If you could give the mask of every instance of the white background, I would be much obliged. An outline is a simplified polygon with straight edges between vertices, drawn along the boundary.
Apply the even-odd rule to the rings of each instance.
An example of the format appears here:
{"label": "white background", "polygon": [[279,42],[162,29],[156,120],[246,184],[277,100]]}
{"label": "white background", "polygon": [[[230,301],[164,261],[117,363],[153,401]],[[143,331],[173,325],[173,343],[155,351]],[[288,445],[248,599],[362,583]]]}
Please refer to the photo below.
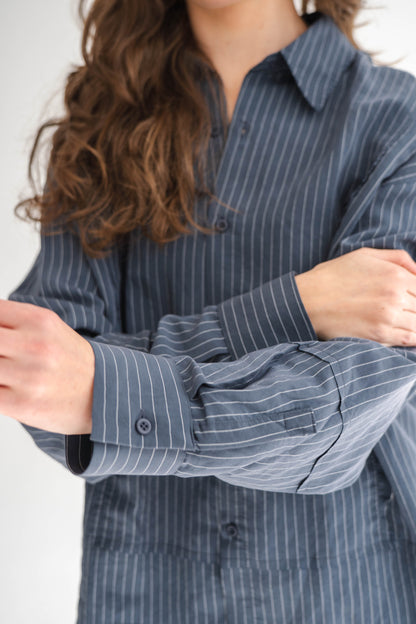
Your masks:
{"label": "white background", "polygon": [[[75,624],[80,574],[84,481],[72,474],[39,450],[20,424],[0,414],[0,489],[2,508],[0,523],[0,621],[9,624]],[[18,200],[29,192],[26,174],[29,152],[35,132],[42,121],[60,111],[65,78],[72,65],[80,62],[80,28],[77,18],[77,0],[43,0],[36,2],[29,0],[1,1],[0,8],[0,133],[1,139],[0,170],[0,298],[5,299],[24,277],[38,252],[39,244],[37,230],[14,217],[13,209]],[[385,0],[383,7],[363,10],[359,20],[371,22],[356,31],[356,39],[366,50],[380,51],[379,61],[390,63],[399,60],[395,67],[416,74],[416,3],[412,0]],[[369,0],[367,7],[377,7],[376,0]]]}

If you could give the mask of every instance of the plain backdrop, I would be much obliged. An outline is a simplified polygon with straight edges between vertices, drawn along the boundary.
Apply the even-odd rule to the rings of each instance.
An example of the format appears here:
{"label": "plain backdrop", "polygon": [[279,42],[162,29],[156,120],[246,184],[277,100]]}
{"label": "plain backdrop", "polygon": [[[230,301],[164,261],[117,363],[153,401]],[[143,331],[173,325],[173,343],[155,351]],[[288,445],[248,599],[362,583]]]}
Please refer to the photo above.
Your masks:
{"label": "plain backdrop", "polygon": [[[29,435],[18,422],[0,414],[0,487],[1,499],[0,540],[0,622],[10,624],[75,624],[80,576],[84,480],[72,474],[37,448]],[[0,2],[0,144],[0,298],[6,299],[27,273],[39,249],[38,234],[34,227],[17,219],[12,212],[16,202],[30,191],[27,179],[27,164],[34,134],[41,122],[62,110],[62,95],[65,79],[72,66],[80,62],[80,26],[77,16],[77,0],[14,0]],[[378,60],[388,63],[399,61],[394,67],[416,74],[416,3],[412,0],[385,0],[383,5],[369,0],[358,21],[369,23],[356,30],[356,38],[365,49],[380,52]]]}

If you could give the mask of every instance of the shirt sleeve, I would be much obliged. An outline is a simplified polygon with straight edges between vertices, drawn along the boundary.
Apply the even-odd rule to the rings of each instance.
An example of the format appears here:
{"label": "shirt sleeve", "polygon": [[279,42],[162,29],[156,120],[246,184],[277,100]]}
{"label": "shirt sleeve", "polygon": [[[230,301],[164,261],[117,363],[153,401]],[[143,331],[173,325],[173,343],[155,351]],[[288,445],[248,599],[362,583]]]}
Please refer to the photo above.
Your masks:
{"label": "shirt sleeve", "polygon": [[271,344],[317,338],[298,291],[293,271],[269,281],[242,295],[235,296],[217,305],[207,305],[199,314],[187,315],[166,314],[159,319],[156,330],[144,329],[134,334],[125,333],[120,316],[122,273],[120,254],[117,250],[104,259],[95,259],[85,256],[77,237],[68,231],[53,235],[41,235],[41,248],[29,272],[22,282],[9,296],[10,300],[28,302],[54,310],[65,322],[82,335],[95,337],[102,342],[121,344],[157,355],[189,355],[197,361],[206,362],[235,358],[235,335],[240,340],[244,353],[257,350]]}
{"label": "shirt sleeve", "polygon": [[[374,191],[363,193],[364,200],[360,198],[361,191],[365,192],[365,185],[355,193],[346,211],[337,236],[334,240],[330,252],[330,257],[347,253],[361,246],[405,249],[416,261],[416,154],[403,158],[400,166],[381,181]],[[388,429],[373,449],[382,468],[391,485],[395,498],[412,533],[416,536],[416,495],[414,485],[416,481],[416,393],[412,392],[408,397]],[[415,349],[396,348],[401,353],[412,358]],[[416,133],[413,129],[413,142]]]}
{"label": "shirt sleeve", "polygon": [[121,343],[157,355],[173,356],[181,354],[189,355],[199,362],[206,362],[236,359],[246,353],[258,350],[267,346],[287,342],[318,339],[305,309],[294,278],[296,273],[292,271],[241,295],[235,296],[219,304],[206,306],[201,313],[185,316],[170,314],[161,317],[154,332],[145,329],[134,335],[111,332],[99,336],[100,342]]}
{"label": "shirt sleeve", "polygon": [[347,486],[357,479],[371,450],[393,421],[416,382],[416,358],[370,341],[346,338],[325,342],[285,343],[250,353],[232,362],[199,363],[189,357],[164,357],[91,341],[97,362],[93,404],[92,458],[84,470],[69,461],[68,465],[76,473],[87,477],[123,474],[173,475],[188,477],[214,475],[231,484],[270,491],[312,493],[327,493]]}
{"label": "shirt sleeve", "polygon": [[[32,303],[53,310],[71,327],[81,335],[99,342],[163,356],[190,355],[195,361],[208,362],[235,359],[233,347],[235,330],[234,319],[237,308],[246,308],[237,334],[245,348],[254,350],[269,343],[274,344],[293,340],[312,339],[316,336],[298,292],[293,272],[274,279],[241,296],[236,296],[219,305],[208,305],[198,314],[184,316],[167,314],[159,320],[156,330],[144,329],[134,334],[124,333],[120,316],[120,306],[122,277],[121,254],[119,250],[102,259],[95,259],[85,256],[77,236],[67,230],[53,235],[41,234],[39,252],[25,278],[8,296],[9,300]],[[88,436],[65,436],[23,425],[39,447],[64,466],[78,466],[78,471],[87,466],[94,446]],[[224,304],[226,312],[219,310]]]}
{"label": "shirt sleeve", "polygon": [[[411,393],[416,379],[416,350],[384,347],[371,341],[347,338],[324,342],[305,340],[280,343],[250,352],[234,361],[199,362],[190,355],[160,355],[121,344],[105,342],[85,325],[80,328],[93,347],[96,364],[93,407],[93,429],[90,436],[65,436],[65,461],[70,470],[92,481],[115,474],[158,475],[173,474],[183,477],[214,475],[232,484],[272,491],[311,493],[326,493],[348,486],[358,477],[369,454],[394,420]],[[79,289],[73,289],[74,279],[68,279],[67,302],[79,301]],[[411,240],[411,229],[399,228],[403,235],[395,238],[395,246],[400,246],[400,241]],[[416,196],[412,185],[412,193],[405,192],[402,200],[407,209]],[[378,195],[378,202],[387,194],[390,201],[397,196],[389,193],[387,184]],[[100,303],[99,314],[111,308]],[[66,309],[67,304],[60,297],[59,305]],[[48,293],[47,304],[51,303],[52,293]]]}

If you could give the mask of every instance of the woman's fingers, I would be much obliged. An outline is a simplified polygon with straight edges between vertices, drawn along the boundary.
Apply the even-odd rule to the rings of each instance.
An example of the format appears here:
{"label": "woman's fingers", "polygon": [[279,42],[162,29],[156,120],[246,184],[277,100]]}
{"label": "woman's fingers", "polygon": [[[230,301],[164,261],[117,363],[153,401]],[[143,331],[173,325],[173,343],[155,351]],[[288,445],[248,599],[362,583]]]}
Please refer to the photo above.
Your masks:
{"label": "woman's fingers", "polygon": [[5,357],[15,357],[18,353],[24,351],[20,343],[20,332],[13,329],[8,328],[4,327],[0,327],[0,356]]}
{"label": "woman's fingers", "polygon": [[381,343],[383,344],[387,344],[387,346],[397,346],[416,347],[416,331],[409,330],[405,327],[395,327],[391,329],[391,340],[387,343]]}
{"label": "woman's fingers", "polygon": [[416,346],[416,309],[410,309],[404,308],[398,317],[395,325],[392,329],[392,340],[395,340],[399,342],[392,342],[392,345],[411,346]]}
{"label": "woman's fingers", "polygon": [[380,259],[393,263],[402,267],[416,276],[416,263],[410,255],[406,250],[389,249],[361,248],[355,252],[361,252],[372,255]]}
{"label": "woman's fingers", "polygon": [[0,299],[0,327],[14,328],[18,327],[27,322],[28,319],[38,314],[39,309],[44,310],[44,309],[32,304]]}
{"label": "woman's fingers", "polygon": [[6,357],[0,357],[0,386],[11,387],[17,383],[20,378],[20,372],[14,360],[12,360]]}
{"label": "woman's fingers", "polygon": [[353,336],[367,338],[384,344],[395,345],[414,344],[414,334],[416,330],[416,264],[408,253],[403,250],[360,248],[332,260],[321,263],[309,271],[295,277],[301,298],[319,339],[328,340],[341,336]]}

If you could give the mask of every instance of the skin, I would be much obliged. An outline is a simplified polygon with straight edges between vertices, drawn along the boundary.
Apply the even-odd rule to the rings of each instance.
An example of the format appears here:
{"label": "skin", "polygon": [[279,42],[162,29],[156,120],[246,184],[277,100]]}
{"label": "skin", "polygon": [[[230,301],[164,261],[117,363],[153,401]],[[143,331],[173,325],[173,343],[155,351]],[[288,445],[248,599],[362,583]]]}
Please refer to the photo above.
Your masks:
{"label": "skin", "polygon": [[53,432],[68,434],[92,433],[92,408],[95,362],[94,353],[89,342],[72,329],[54,311],[27,303],[0,300],[0,413],[15,419],[22,423]]}
{"label": "skin", "polygon": [[319,264],[309,271],[295,277],[300,296],[317,335],[320,340],[329,340],[343,336],[352,336],[372,340],[387,346],[416,346],[416,264],[408,253],[403,250],[383,250],[368,248],[361,248],[339,257]]}
{"label": "skin", "polygon": [[208,56],[222,79],[227,103],[227,118],[231,121],[240,88],[246,73],[264,58],[288,45],[304,32],[308,28],[295,9],[292,0],[186,0],[187,8],[193,32],[199,46]]}
{"label": "skin", "polygon": [[[91,344],[65,323],[51,310],[26,303],[0,300],[0,413],[27,425],[63,434],[91,434],[95,359]],[[367,338],[388,346],[416,346],[416,264],[406,251],[362,248],[318,265],[309,271],[294,277],[302,300],[320,341],[343,336]],[[287,45],[304,31],[305,26],[294,10],[291,0],[186,0],[195,37],[211,59],[223,80],[228,106],[228,116],[230,121],[245,73],[266,56]]]}

